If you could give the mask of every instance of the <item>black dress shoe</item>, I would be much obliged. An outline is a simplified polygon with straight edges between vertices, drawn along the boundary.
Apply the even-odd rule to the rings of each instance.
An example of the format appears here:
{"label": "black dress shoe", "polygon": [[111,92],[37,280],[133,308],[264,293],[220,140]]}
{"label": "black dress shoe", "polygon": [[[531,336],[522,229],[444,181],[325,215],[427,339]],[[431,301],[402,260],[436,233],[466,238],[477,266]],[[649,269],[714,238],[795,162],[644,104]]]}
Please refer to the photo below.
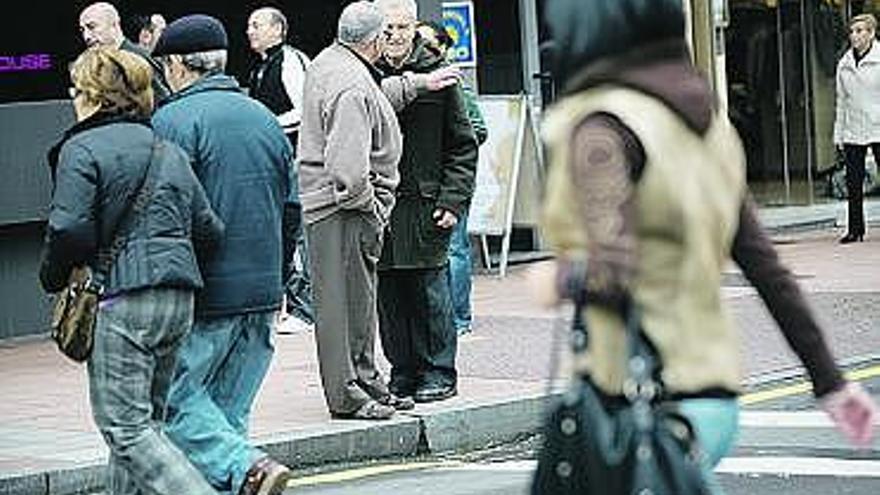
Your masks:
{"label": "black dress shoe", "polygon": [[863,242],[864,234],[852,234],[848,233],[848,234],[841,238],[839,241],[840,244],[847,244],[855,242]]}
{"label": "black dress shoe", "polygon": [[391,394],[399,398],[412,397],[416,389],[415,383],[407,380],[391,380],[388,384],[388,389]]}
{"label": "black dress shoe", "polygon": [[444,400],[452,397],[457,394],[457,387],[453,384],[426,384],[418,387],[413,396],[416,403],[424,403]]}

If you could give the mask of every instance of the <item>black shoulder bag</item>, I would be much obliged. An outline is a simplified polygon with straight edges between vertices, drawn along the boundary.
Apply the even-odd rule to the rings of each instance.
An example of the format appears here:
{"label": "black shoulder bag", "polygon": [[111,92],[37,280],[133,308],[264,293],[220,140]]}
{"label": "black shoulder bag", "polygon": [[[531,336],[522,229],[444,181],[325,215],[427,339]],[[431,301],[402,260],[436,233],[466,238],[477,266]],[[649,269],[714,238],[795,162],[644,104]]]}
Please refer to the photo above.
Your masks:
{"label": "black shoulder bag", "polygon": [[[654,376],[659,361],[653,348],[646,341],[640,329],[640,317],[633,303],[625,313],[629,361],[623,397],[610,397],[597,388],[587,376],[575,378],[570,390],[551,409],[545,421],[543,444],[539,452],[538,463],[531,491],[532,495],[705,495],[709,493],[699,464],[700,454],[693,427],[685,416],[678,411],[677,402],[663,400],[661,382]],[[575,352],[582,352],[588,347],[588,333],[582,314],[586,303],[576,300],[572,341]]]}
{"label": "black shoulder bag", "polygon": [[98,305],[104,290],[103,282],[96,280],[95,275],[107,276],[117,255],[126,244],[128,227],[136,216],[147,204],[151,196],[151,191],[148,180],[156,151],[160,145],[158,140],[154,140],[146,168],[140,180],[135,198],[128,203],[111,232],[115,232],[109,250],[105,253],[99,253],[98,258],[97,275],[87,265],[74,267],[70,274],[67,286],[58,294],[53,309],[51,321],[51,336],[63,354],[76,362],[84,362],[90,357],[94,341],[94,333],[98,311]]}

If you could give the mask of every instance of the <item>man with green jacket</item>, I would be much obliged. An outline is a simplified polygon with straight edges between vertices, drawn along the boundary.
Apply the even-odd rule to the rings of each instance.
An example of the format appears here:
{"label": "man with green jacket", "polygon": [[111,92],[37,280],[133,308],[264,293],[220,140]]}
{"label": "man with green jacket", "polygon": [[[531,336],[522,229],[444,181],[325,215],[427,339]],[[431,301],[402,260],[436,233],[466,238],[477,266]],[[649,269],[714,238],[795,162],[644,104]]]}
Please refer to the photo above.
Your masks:
{"label": "man with green jacket", "polygon": [[[449,239],[453,228],[466,211],[473,193],[477,154],[477,144],[461,91],[457,86],[420,97],[396,115],[404,132],[403,155],[399,164],[400,182],[379,266],[378,294],[381,338],[384,352],[392,366],[390,388],[395,395],[413,397],[417,403],[447,399],[457,393],[457,374],[455,364],[457,337],[452,321],[450,296],[446,270]],[[414,0],[380,0],[376,3],[386,15],[388,37],[383,58],[376,64],[387,74],[430,72],[445,62],[416,33],[417,8]]]}

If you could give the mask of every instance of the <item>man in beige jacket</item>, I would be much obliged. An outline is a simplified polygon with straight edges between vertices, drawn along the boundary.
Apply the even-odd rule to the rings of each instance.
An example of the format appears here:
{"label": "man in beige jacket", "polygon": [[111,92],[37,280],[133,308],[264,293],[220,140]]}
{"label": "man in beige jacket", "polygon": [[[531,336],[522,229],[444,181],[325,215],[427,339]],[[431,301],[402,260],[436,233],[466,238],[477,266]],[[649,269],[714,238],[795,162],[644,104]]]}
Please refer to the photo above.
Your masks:
{"label": "man in beige jacket", "polygon": [[377,325],[376,302],[376,265],[381,254],[383,233],[395,201],[394,192],[399,180],[397,167],[401,154],[402,139],[395,111],[413,100],[421,90],[440,89],[458,81],[455,72],[447,71],[424,74],[408,74],[383,80],[373,64],[383,52],[385,38],[385,18],[370,1],[358,1],[346,7],[339,20],[337,40],[316,57],[307,71],[299,141],[299,182],[312,274],[319,364],[326,401],[332,417],[356,419],[388,419],[396,410],[413,408],[413,401],[392,396],[375,365],[374,346]]}

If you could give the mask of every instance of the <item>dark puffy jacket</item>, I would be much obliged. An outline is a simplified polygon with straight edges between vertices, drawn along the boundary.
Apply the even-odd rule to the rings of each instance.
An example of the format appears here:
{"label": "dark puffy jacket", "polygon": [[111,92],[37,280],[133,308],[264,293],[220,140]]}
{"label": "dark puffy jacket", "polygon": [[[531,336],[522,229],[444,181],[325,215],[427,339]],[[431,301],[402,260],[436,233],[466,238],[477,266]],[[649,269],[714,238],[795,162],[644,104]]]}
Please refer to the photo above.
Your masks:
{"label": "dark puffy jacket", "polygon": [[206,76],[173,96],[154,113],[153,120],[157,133],[181,146],[191,156],[193,169],[204,187],[212,206],[226,226],[226,233],[215,253],[201,266],[206,285],[196,299],[196,318],[204,318],[278,309],[281,302],[283,272],[293,251],[295,224],[300,221],[299,200],[290,191],[292,148],[273,114],[263,105],[245,95],[233,78],[220,74]]}
{"label": "dark puffy jacket", "polygon": [[[147,122],[99,115],[74,125],[49,155],[55,184],[48,222],[44,255],[40,275],[43,286],[48,292],[56,292],[65,286],[73,266],[88,264],[95,270],[98,251],[107,252],[115,236],[115,230],[130,201],[134,201],[157,137]],[[179,147],[166,141],[157,143],[149,175],[150,199],[145,208],[130,214],[127,224],[121,227],[127,241],[117,254],[108,277],[103,277],[107,295],[151,287],[172,287],[196,289],[203,285],[196,258],[196,248],[202,255],[218,242],[223,232],[223,224],[211,209],[204,191],[190,167],[188,157]]]}
{"label": "dark puffy jacket", "polygon": [[[461,89],[457,85],[443,90],[422,95],[397,114],[404,141],[403,154],[399,164],[400,182],[396,192],[397,200],[386,235],[379,269],[398,268],[437,268],[446,263],[446,253],[451,230],[437,227],[431,213],[438,207],[451,212],[460,218],[466,212],[473,194],[477,160],[477,142]],[[395,68],[382,61],[377,64],[388,75],[398,75],[408,71],[423,73],[439,68],[444,62],[417,37],[413,52],[400,68]]]}

